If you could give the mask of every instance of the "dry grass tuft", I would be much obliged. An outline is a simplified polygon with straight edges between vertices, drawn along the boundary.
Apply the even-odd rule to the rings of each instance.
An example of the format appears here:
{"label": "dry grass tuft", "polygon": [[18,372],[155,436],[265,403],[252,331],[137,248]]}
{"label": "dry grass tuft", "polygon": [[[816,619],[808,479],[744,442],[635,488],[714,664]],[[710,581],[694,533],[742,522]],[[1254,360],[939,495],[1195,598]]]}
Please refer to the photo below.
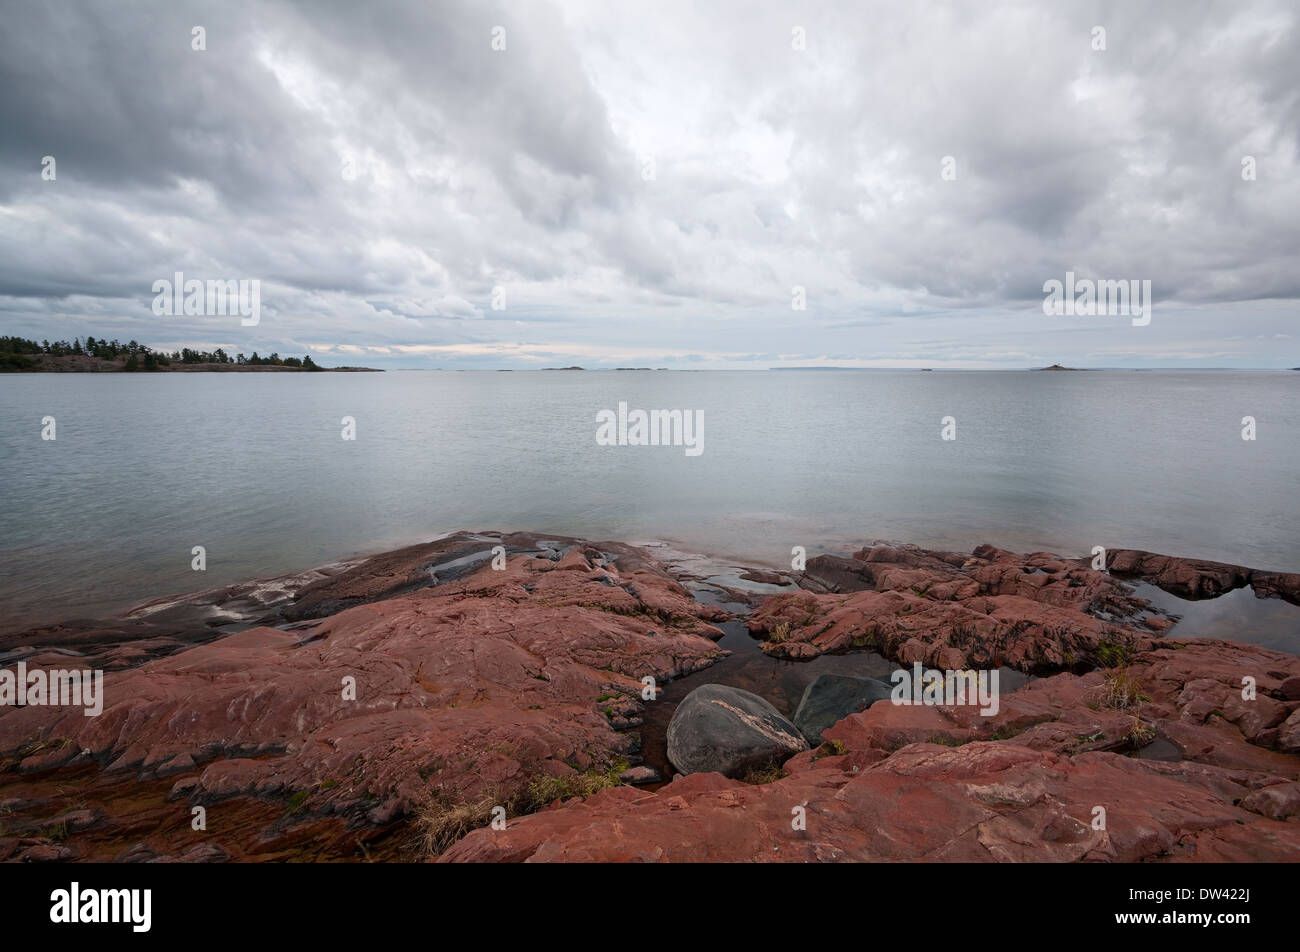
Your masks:
{"label": "dry grass tuft", "polygon": [[1140,683],[1126,665],[1108,671],[1101,685],[1101,704],[1106,707],[1118,710],[1126,710],[1137,707],[1141,703],[1151,699],[1143,693]]}
{"label": "dry grass tuft", "polygon": [[770,630],[768,634],[767,640],[774,644],[781,644],[787,640],[792,630],[791,625],[789,621],[782,621]]}
{"label": "dry grass tuft", "polygon": [[417,826],[420,832],[420,842],[424,852],[429,855],[438,855],[472,830],[484,827],[491,821],[493,808],[500,805],[495,797],[487,797],[474,802],[463,802],[452,805],[434,804],[421,810],[417,818]]}
{"label": "dry grass tuft", "polygon": [[600,790],[620,785],[622,773],[628,769],[627,761],[619,760],[606,770],[593,769],[558,777],[543,775],[535,776],[515,795],[507,797],[497,794],[487,796],[475,801],[463,801],[452,804],[435,802],[418,812],[416,823],[419,834],[419,845],[426,855],[439,855],[467,834],[491,824],[495,807],[504,807],[507,818],[532,813],[557,800],[591,796]]}

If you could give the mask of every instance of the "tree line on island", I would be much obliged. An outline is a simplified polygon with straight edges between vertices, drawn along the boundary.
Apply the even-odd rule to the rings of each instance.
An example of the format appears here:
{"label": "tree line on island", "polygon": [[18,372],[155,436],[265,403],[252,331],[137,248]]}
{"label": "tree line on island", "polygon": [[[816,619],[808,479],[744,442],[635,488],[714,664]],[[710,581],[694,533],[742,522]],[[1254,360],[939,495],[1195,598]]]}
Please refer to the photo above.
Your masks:
{"label": "tree line on island", "polygon": [[277,352],[263,358],[255,351],[248,357],[241,353],[232,356],[222,348],[206,351],[186,347],[172,352],[158,351],[132,340],[126,343],[87,336],[84,340],[37,341],[14,336],[0,336],[0,370],[41,369],[41,357],[64,358],[93,358],[101,361],[122,362],[121,370],[129,372],[170,369],[173,363],[184,365],[209,364],[244,366],[277,366],[309,371],[324,371],[309,355],[281,358]]}

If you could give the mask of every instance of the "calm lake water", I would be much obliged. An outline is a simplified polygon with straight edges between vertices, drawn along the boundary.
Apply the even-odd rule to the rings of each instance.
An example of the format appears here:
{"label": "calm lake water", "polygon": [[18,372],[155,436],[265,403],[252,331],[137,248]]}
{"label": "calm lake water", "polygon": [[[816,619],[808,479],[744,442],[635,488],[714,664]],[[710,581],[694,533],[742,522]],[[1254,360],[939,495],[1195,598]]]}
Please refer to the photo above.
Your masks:
{"label": "calm lake water", "polygon": [[[0,600],[5,622],[97,613],[155,596],[292,571],[461,529],[527,529],[600,539],[669,540],[683,548],[773,565],[788,565],[790,548],[842,552],[879,537],[967,551],[981,542],[1081,557],[1095,545],[1144,549],[1300,572],[1300,372],[1099,372],[1077,373],[901,371],[609,372],[391,372],[380,374],[0,375]],[[705,452],[692,458],[680,447],[599,446],[595,415],[621,401],[633,408],[703,410]],[[207,572],[189,569],[194,545],[207,547]],[[1241,439],[1243,416],[1257,419],[1258,440]],[[40,438],[44,416],[57,418],[57,440]],[[356,418],[356,441],[340,439],[344,415]],[[944,416],[956,418],[956,441],[939,437]]]}

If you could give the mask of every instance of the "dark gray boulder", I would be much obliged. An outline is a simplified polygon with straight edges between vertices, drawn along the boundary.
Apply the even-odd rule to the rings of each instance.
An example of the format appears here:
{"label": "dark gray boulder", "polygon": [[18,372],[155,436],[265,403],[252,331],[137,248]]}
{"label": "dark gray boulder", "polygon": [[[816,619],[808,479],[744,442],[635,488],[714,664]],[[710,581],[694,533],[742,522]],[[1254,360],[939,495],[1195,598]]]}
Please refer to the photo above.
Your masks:
{"label": "dark gray boulder", "polygon": [[668,759],[683,774],[716,771],[736,778],[749,770],[783,762],[808,746],[796,727],[761,697],[734,687],[712,684],[694,689],[680,702],[669,724],[666,737]]}
{"label": "dark gray boulder", "polygon": [[890,697],[893,685],[876,679],[828,674],[822,674],[805,689],[793,719],[796,727],[811,746],[821,745],[823,731],[848,715],[864,710],[873,703]]}

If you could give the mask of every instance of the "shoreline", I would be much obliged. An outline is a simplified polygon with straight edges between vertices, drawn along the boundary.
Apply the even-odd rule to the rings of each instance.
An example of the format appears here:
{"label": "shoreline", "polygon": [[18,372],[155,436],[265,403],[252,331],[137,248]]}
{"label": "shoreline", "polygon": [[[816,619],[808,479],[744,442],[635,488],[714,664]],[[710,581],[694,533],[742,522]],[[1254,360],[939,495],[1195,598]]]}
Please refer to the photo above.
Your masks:
{"label": "shoreline", "polygon": [[[106,624],[131,617],[141,610],[162,604],[182,604],[228,596],[232,591],[294,587],[335,572],[339,566],[352,566],[401,550],[437,543],[468,530],[449,530],[378,539],[323,562],[299,559],[300,568],[263,574],[240,575],[215,585],[137,597],[92,602],[70,614],[40,615],[29,610],[14,620],[0,623],[0,645],[21,632],[81,623]],[[1179,602],[1209,600],[1243,588],[1253,590],[1250,579],[1258,577],[1264,590],[1261,599],[1273,596],[1279,579],[1293,604],[1300,604],[1300,571],[1257,569],[1233,563],[1188,556],[1173,556],[1124,547],[1107,548],[1108,553],[1132,553],[1168,563],[1153,570],[1177,571],[1178,565],[1199,566],[1214,577],[1215,594],[1190,589],[1187,580],[1174,580],[1168,588],[1152,583]],[[665,563],[690,563],[786,577],[795,575],[779,562],[718,546],[712,548],[665,536],[633,537],[618,543],[663,554]],[[987,543],[961,544],[939,539],[916,543],[895,538],[876,538],[871,544],[971,553]],[[810,546],[808,558],[848,556],[856,545],[843,539],[833,544]],[[528,528],[480,530],[474,533],[488,538],[520,534],[544,539],[548,534]],[[1066,561],[1088,562],[1087,556],[1059,556],[1062,547],[1030,548],[1022,551],[1047,554]],[[1143,573],[1126,566],[1120,577],[1142,583]],[[561,531],[549,535],[554,538],[577,539]]]}

